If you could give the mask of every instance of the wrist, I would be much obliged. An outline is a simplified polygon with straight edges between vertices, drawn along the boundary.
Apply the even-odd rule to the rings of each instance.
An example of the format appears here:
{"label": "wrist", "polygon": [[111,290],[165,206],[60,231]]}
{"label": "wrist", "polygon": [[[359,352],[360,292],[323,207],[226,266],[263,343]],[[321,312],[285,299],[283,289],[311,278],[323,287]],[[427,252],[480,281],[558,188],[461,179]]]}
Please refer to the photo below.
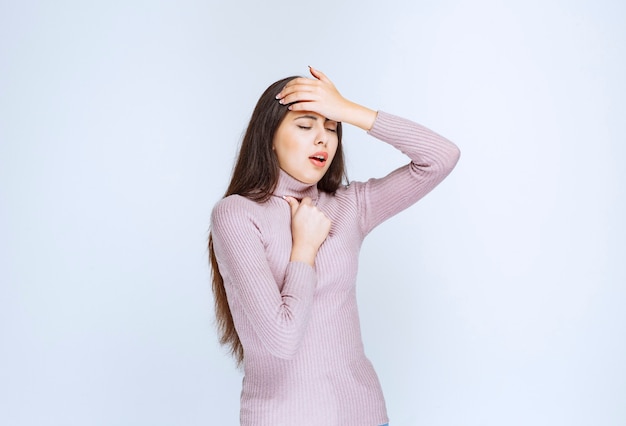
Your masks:
{"label": "wrist", "polygon": [[307,263],[313,267],[317,251],[315,248],[307,245],[294,245],[291,250],[290,261],[295,262],[302,262]]}
{"label": "wrist", "polygon": [[353,102],[349,101],[347,108],[349,112],[348,117],[344,122],[355,126],[367,131],[371,129],[375,121],[377,116],[377,112],[364,106],[357,104]]}

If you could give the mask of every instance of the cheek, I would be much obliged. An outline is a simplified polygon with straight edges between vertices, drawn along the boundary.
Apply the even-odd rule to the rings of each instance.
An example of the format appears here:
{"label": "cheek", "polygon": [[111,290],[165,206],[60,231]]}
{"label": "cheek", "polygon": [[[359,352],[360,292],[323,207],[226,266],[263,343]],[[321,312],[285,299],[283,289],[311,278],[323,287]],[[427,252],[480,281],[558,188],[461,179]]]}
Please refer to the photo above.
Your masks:
{"label": "cheek", "polygon": [[294,157],[290,152],[283,147],[281,148],[283,149],[277,149],[275,152],[279,165],[282,169],[286,169],[290,168],[290,166],[291,162]]}
{"label": "cheek", "polygon": [[338,149],[338,143],[336,142],[334,142],[333,147],[329,149],[329,155],[331,156],[331,160],[334,160],[335,157]]}
{"label": "cheek", "polygon": [[281,167],[285,167],[289,162],[290,160],[294,158],[296,153],[298,144],[294,142],[292,135],[287,134],[283,131],[284,132],[279,132],[275,135],[273,145],[273,149]]}

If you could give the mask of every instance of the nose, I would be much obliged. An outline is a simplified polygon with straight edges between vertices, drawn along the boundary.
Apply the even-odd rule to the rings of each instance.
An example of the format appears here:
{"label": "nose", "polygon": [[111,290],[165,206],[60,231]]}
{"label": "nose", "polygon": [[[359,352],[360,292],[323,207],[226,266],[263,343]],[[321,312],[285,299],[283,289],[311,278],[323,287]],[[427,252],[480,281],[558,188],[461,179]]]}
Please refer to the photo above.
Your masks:
{"label": "nose", "polygon": [[321,129],[316,136],[316,145],[326,145],[328,140],[328,136],[325,129]]}

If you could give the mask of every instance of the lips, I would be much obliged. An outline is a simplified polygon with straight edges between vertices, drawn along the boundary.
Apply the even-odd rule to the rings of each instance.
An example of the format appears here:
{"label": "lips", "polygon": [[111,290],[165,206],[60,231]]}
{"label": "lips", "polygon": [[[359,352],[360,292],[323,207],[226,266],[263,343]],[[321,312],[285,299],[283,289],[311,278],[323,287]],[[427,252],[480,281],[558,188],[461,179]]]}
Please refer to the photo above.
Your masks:
{"label": "lips", "polygon": [[316,152],[316,153],[309,157],[310,160],[315,166],[322,167],[324,166],[328,158],[328,153],[324,152]]}

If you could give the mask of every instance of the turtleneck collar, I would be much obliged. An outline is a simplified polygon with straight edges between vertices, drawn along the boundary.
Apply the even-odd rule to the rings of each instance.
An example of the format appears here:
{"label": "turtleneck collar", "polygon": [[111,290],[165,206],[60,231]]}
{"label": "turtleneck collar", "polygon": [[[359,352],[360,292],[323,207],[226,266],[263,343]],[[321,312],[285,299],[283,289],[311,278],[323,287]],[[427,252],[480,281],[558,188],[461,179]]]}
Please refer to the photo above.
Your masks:
{"label": "turtleneck collar", "polygon": [[273,195],[280,197],[285,196],[293,196],[294,198],[301,199],[305,197],[310,197],[315,202],[317,201],[319,192],[316,184],[309,184],[301,182],[294,178],[280,168],[279,172],[279,176],[277,185],[273,193]]}

